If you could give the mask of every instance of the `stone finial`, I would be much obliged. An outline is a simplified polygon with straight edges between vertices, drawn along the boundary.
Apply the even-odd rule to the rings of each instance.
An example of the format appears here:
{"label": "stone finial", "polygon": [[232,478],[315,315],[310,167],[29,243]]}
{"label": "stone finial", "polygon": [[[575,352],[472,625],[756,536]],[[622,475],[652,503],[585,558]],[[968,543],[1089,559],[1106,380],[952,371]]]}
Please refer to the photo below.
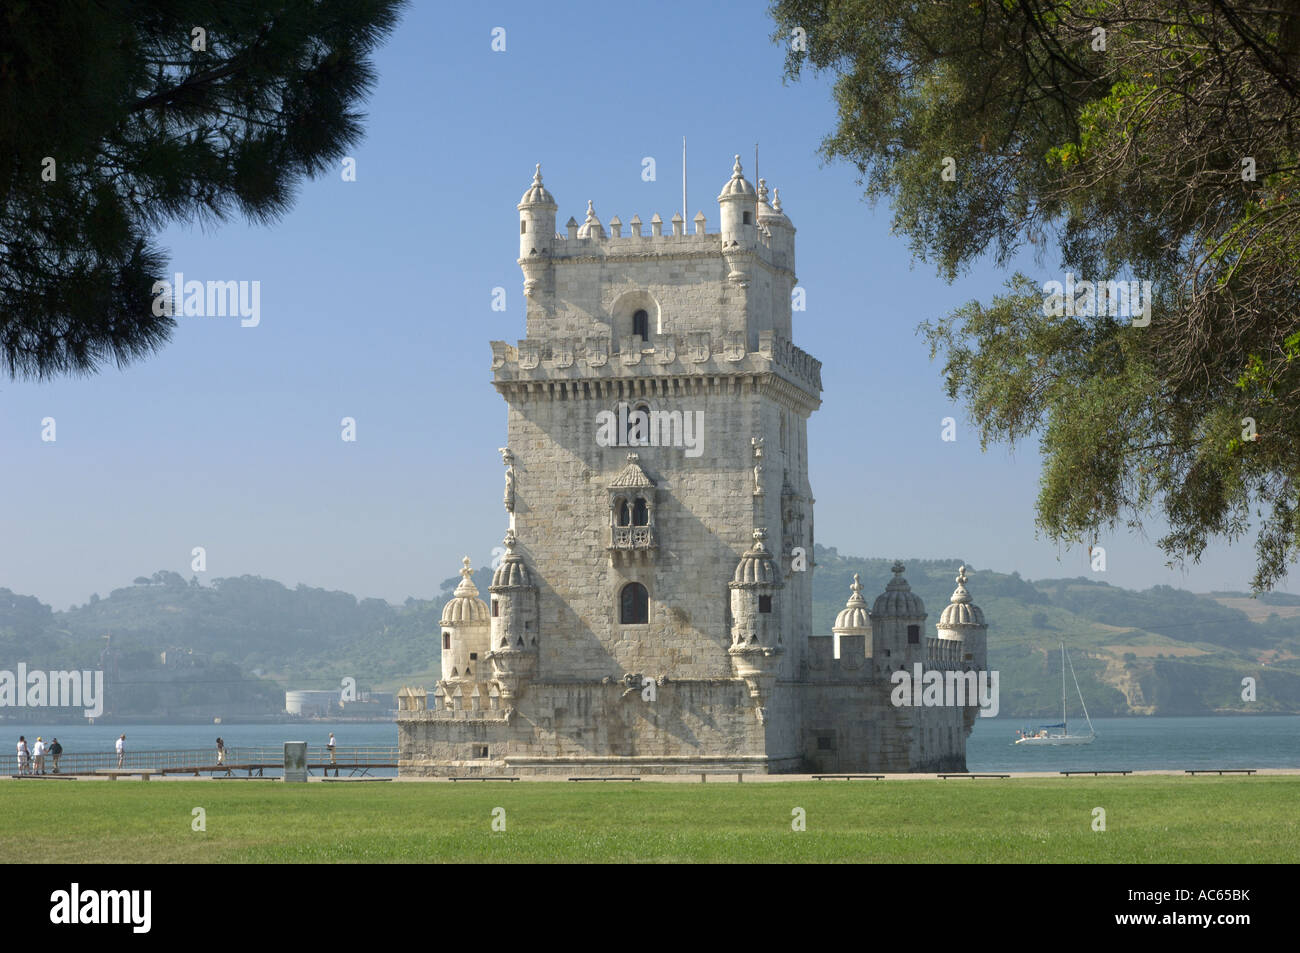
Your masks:
{"label": "stone finial", "polygon": [[642,221],[636,213],[628,223],[631,230],[631,235],[635,237],[642,237]]}
{"label": "stone finial", "polygon": [[629,452],[626,458],[629,463],[637,463],[639,460],[639,455],[634,452]]}
{"label": "stone finial", "polygon": [[465,555],[462,560],[462,568],[460,572],[461,577],[467,579],[472,577],[473,572],[471,566],[471,558]]}
{"label": "stone finial", "polygon": [[672,234],[679,236],[685,234],[684,223],[684,219],[680,213],[674,213],[671,218],[672,230]]}
{"label": "stone finial", "polygon": [[760,178],[758,181],[759,186],[758,191],[758,198],[760,203],[766,204],[767,202],[768,191],[765,178]]}
{"label": "stone finial", "polygon": [[503,539],[503,543],[508,552],[512,553],[517,541],[517,536],[513,528],[507,530]]}
{"label": "stone finial", "polygon": [[779,188],[774,190],[774,197],[772,205],[773,209],[778,212],[782,211],[781,201],[779,195]]}
{"label": "stone finial", "polygon": [[658,213],[653,213],[651,220],[652,236],[662,236],[663,221]]}
{"label": "stone finial", "polygon": [[609,224],[612,237],[618,238],[622,236],[622,227],[623,223],[619,217],[615,214],[610,220]]}
{"label": "stone finial", "polygon": [[860,582],[859,574],[856,572],[853,576],[853,582],[850,588],[855,594],[863,591]]}
{"label": "stone finial", "polygon": [[896,575],[901,576],[905,570],[905,566],[900,560],[896,560],[891,567],[891,571]]}
{"label": "stone finial", "polygon": [[733,174],[732,178],[735,179],[743,178],[743,172],[739,154],[735,154],[734,159]]}
{"label": "stone finial", "polygon": [[535,172],[532,185],[539,188],[542,184],[542,175],[540,171],[540,163],[535,164]]}
{"label": "stone finial", "polygon": [[697,211],[697,214],[693,220],[695,224],[695,234],[702,235],[706,233],[706,219],[702,211]]}

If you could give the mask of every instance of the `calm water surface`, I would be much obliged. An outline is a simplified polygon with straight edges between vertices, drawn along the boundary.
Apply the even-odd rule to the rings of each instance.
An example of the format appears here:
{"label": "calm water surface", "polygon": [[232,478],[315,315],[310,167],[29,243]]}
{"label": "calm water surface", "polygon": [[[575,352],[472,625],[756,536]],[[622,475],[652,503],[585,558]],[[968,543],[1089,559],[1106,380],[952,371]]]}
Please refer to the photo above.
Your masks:
{"label": "calm water surface", "polygon": [[[1054,771],[1077,769],[1177,769],[1215,767],[1248,768],[1300,768],[1300,716],[1228,716],[1206,717],[1101,718],[1093,721],[1098,736],[1091,745],[1075,747],[1014,746],[1015,731],[1026,723],[1021,719],[978,718],[968,745],[968,769],[974,772]],[[395,723],[339,723],[235,725],[45,725],[30,723],[2,727],[7,752],[11,753],[20,733],[32,743],[39,734],[48,742],[57,735],[66,752],[95,751],[111,752],[117,735],[126,732],[129,750],[213,748],[219,734],[228,746],[276,746],[290,740],[323,746],[333,730],[338,746],[396,746],[397,732]]]}

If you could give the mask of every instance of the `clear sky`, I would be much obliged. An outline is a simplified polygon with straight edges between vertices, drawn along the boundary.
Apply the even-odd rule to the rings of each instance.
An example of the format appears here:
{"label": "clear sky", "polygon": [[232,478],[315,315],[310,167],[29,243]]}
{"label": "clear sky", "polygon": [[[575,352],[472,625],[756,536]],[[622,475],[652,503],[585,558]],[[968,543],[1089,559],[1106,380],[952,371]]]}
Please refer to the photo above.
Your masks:
{"label": "clear sky", "polygon": [[[206,548],[204,580],[247,573],[389,599],[434,596],[465,554],[485,566],[506,525],[501,500],[505,405],[491,385],[489,340],[523,337],[522,277],[517,266],[518,202],[538,161],[560,208],[557,221],[582,218],[589,198],[602,219],[669,216],[680,207],[681,137],[689,138],[690,216],[700,209],[717,230],[717,196],[739,151],[751,181],[754,144],[759,142],[761,171],[797,227],[797,271],[808,309],[795,315],[795,342],[823,362],[824,404],[810,422],[809,443],[819,542],[851,555],[952,558],[1033,578],[1090,574],[1086,550],[1061,550],[1037,536],[1032,517],[1039,467],[1036,447],[981,452],[972,428],[948,402],[916,326],[974,298],[989,299],[1007,275],[988,266],[948,286],[889,231],[889,208],[864,205],[852,168],[822,165],[816,149],[835,121],[828,80],[782,83],[783,56],[764,3],[499,3],[456,6],[417,0],[376,60],[379,75],[353,183],[336,173],[304,185],[291,214],[273,226],[174,227],[161,240],[186,279],[260,281],[260,325],[242,328],[238,317],[182,317],[171,345],[144,363],[89,378],[0,383],[0,583],[64,609],[163,568],[190,577],[192,548]],[[1253,565],[1251,546],[1217,544],[1190,571],[1170,571],[1155,544],[1157,524],[1146,541],[1124,532],[1106,539],[1108,582],[1136,589],[1164,583],[1198,590],[1247,588]],[[959,419],[956,442],[941,441],[942,417]],[[356,442],[341,440],[341,418],[356,418]],[[656,159],[657,181],[642,181],[643,158]],[[45,417],[56,418],[56,442],[41,441]],[[506,311],[491,310],[495,287],[506,288]],[[505,28],[505,52],[491,50],[495,27]],[[1020,267],[1041,279],[1055,276],[1025,260]]]}

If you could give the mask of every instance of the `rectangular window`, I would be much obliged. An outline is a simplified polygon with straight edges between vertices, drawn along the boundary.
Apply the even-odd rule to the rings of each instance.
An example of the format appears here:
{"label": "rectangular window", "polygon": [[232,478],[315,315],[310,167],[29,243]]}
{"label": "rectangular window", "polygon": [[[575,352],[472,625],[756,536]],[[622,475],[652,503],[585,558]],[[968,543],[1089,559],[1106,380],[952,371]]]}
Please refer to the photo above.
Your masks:
{"label": "rectangular window", "polygon": [[497,600],[493,598],[492,603],[492,617],[499,617],[499,604]]}
{"label": "rectangular window", "polygon": [[526,221],[520,221],[520,234],[526,234]]}
{"label": "rectangular window", "polygon": [[449,632],[443,632],[443,649],[448,650],[451,648],[450,641],[451,641],[451,637]]}
{"label": "rectangular window", "polygon": [[489,750],[487,745],[474,745],[474,758],[485,758],[489,757]]}
{"label": "rectangular window", "polygon": [[909,625],[907,628],[907,634],[908,644],[919,644],[920,638],[920,625]]}
{"label": "rectangular window", "polygon": [[477,660],[478,656],[477,653],[470,653],[470,659],[473,660]]}
{"label": "rectangular window", "polygon": [[764,595],[765,596],[759,596],[759,613],[771,613],[772,609],[772,597]]}
{"label": "rectangular window", "polygon": [[832,734],[819,734],[817,737],[817,746],[819,751],[827,751],[834,750],[834,739]]}

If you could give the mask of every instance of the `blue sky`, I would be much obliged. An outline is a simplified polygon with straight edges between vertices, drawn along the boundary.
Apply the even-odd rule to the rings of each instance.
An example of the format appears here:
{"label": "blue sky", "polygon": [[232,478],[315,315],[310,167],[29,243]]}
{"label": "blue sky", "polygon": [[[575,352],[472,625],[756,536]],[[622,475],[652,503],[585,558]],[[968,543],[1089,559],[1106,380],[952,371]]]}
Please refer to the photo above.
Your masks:
{"label": "blue sky", "polygon": [[[851,168],[822,165],[816,150],[835,118],[827,79],[782,84],[783,57],[764,4],[492,3],[459,9],[417,1],[376,59],[379,76],[353,183],[334,173],[303,185],[291,214],[273,226],[172,227],[160,237],[175,270],[201,280],[260,281],[261,322],[245,329],[236,318],[182,317],[171,345],[144,363],[88,378],[0,383],[0,490],[11,505],[0,514],[0,585],[64,608],[163,568],[190,576],[191,550],[207,550],[205,580],[247,573],[389,599],[434,596],[465,554],[484,566],[504,529],[500,458],[506,407],[491,385],[489,340],[523,336],[522,280],[517,265],[517,203],[538,161],[560,206],[558,221],[582,217],[589,198],[602,219],[669,216],[680,207],[680,139],[689,138],[690,216],[701,209],[716,230],[718,193],[738,151],[750,177],[754,144],[760,143],[761,171],[797,228],[798,275],[808,310],[795,316],[795,342],[823,362],[824,403],[808,429],[819,542],[853,555],[952,558],[1033,578],[1090,574],[1086,550],[1063,550],[1037,536],[1032,520],[1039,468],[1036,447],[981,452],[971,427],[947,401],[916,324],[996,292],[1007,275],[987,266],[948,286],[889,232],[889,208],[864,205]],[[1197,590],[1247,587],[1254,560],[1249,543],[1216,544],[1191,571],[1170,571],[1156,546],[1157,523],[1147,541],[1124,532],[1105,539],[1108,582],[1136,589],[1164,582]],[[941,441],[941,419],[958,416],[958,440]],[[658,181],[642,181],[642,159],[656,158]],[[339,438],[345,415],[357,421],[356,442]],[[40,440],[44,417],[56,418],[57,441]],[[507,290],[507,310],[491,310],[492,290]],[[495,26],[505,28],[505,52],[490,49]],[[1026,259],[1019,267],[1040,278],[1053,277]]]}

